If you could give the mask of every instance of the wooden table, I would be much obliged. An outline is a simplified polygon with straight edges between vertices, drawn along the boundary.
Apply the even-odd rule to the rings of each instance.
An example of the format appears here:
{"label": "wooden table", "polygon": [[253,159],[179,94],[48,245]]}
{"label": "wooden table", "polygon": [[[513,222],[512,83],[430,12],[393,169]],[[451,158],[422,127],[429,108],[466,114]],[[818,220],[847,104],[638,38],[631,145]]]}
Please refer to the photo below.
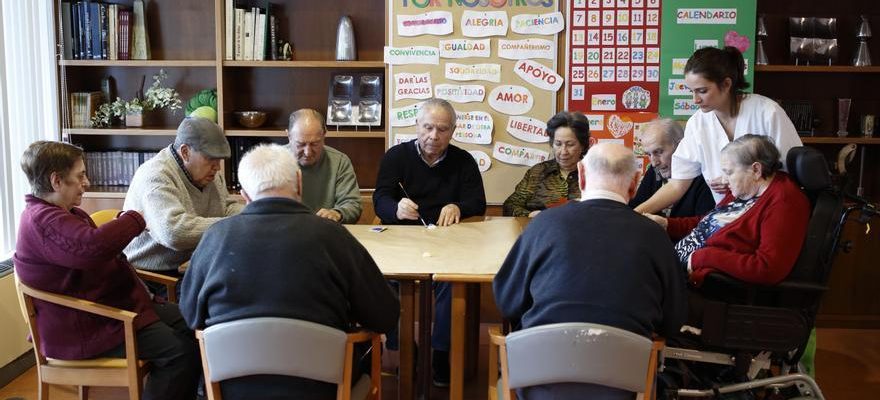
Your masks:
{"label": "wooden table", "polygon": [[[348,229],[368,250],[384,274],[390,278],[431,275],[435,281],[448,281],[453,283],[452,317],[451,367],[450,398],[461,399],[463,386],[465,302],[466,282],[491,282],[513,244],[520,234],[527,219],[488,217],[484,221],[460,223],[456,225],[429,230],[419,226],[388,226],[384,232],[377,233],[370,231],[371,225],[348,225]],[[420,323],[420,369],[419,386],[426,384],[429,388],[430,352],[429,319]],[[403,353],[406,342],[405,329],[412,334],[411,320],[404,321],[406,309],[411,306],[404,297],[406,291],[401,286],[401,373],[399,385],[404,388],[404,364],[407,356]],[[430,303],[426,307],[424,301],[430,302],[429,291],[423,289],[421,307],[428,309],[420,315],[430,317]],[[401,398],[416,398],[406,397],[401,391]],[[423,394],[429,389],[423,387]]]}

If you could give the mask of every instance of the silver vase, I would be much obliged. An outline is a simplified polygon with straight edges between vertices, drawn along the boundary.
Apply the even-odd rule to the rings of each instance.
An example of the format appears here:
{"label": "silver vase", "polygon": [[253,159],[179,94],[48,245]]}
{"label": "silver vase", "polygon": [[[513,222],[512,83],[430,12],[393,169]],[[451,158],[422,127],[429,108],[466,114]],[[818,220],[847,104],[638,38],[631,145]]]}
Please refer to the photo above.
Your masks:
{"label": "silver vase", "polygon": [[336,53],[336,61],[353,61],[357,59],[356,47],[356,43],[351,19],[347,16],[343,16],[339,19],[337,34]]}
{"label": "silver vase", "polygon": [[759,16],[757,23],[756,33],[757,41],[756,39],[755,62],[756,65],[768,65],[769,61],[763,45],[763,40],[767,38],[767,33],[766,26],[764,20],[764,16]]}
{"label": "silver vase", "polygon": [[859,41],[858,47],[854,58],[853,59],[853,65],[859,67],[872,65],[869,49],[867,41],[872,35],[870,25],[867,16],[861,15],[861,22],[857,34]]}

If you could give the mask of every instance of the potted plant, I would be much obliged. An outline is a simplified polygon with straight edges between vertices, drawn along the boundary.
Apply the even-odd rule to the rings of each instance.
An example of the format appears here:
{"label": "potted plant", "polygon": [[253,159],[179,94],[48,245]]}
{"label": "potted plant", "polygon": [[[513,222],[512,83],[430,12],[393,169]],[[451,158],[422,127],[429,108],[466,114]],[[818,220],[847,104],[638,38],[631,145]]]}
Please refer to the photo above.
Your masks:
{"label": "potted plant", "polygon": [[164,69],[160,69],[159,73],[153,76],[153,82],[148,90],[141,95],[141,90],[134,99],[126,100],[119,98],[112,102],[102,104],[96,112],[91,121],[93,127],[102,128],[111,126],[115,118],[123,119],[126,126],[133,127],[143,126],[143,112],[167,108],[174,112],[181,108],[182,102],[178,93],[175,89],[162,86],[162,82],[168,77]]}

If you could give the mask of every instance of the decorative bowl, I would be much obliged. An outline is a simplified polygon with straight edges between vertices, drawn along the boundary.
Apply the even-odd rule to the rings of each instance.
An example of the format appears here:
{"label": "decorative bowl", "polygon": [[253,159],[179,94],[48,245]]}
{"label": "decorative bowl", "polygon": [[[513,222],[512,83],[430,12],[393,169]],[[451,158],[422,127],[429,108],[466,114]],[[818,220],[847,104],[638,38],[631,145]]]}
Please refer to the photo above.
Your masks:
{"label": "decorative bowl", "polygon": [[267,118],[267,113],[260,111],[241,111],[234,113],[236,117],[239,124],[247,128],[257,128],[263,125]]}

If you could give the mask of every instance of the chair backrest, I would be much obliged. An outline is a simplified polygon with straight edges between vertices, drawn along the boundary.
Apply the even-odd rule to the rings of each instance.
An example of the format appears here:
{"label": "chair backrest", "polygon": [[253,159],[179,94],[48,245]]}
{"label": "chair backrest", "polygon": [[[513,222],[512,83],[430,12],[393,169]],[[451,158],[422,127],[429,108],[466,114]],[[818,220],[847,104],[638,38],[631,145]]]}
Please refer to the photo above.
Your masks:
{"label": "chair backrest", "polygon": [[560,323],[529,328],[509,334],[506,339],[508,367],[508,382],[511,389],[555,383],[591,383],[640,393],[645,387],[652,345],[649,339],[625,330],[600,324],[584,323]]}
{"label": "chair backrest", "polygon": [[789,151],[786,161],[788,170],[793,178],[803,189],[813,206],[804,243],[800,254],[786,281],[807,282],[821,284],[826,283],[829,276],[832,262],[834,245],[837,240],[836,229],[844,209],[843,196],[832,188],[830,172],[823,154],[814,148],[806,147],[796,147]]}
{"label": "chair backrest", "polygon": [[238,320],[211,326],[204,330],[204,345],[208,368],[205,372],[212,383],[243,376],[261,374],[296,376],[340,385],[343,380],[346,337],[346,332],[312,322],[285,318],[261,317]]}
{"label": "chair backrest", "polygon": [[106,209],[100,210],[89,215],[98,227],[114,219],[119,214],[120,210],[116,209]]}

